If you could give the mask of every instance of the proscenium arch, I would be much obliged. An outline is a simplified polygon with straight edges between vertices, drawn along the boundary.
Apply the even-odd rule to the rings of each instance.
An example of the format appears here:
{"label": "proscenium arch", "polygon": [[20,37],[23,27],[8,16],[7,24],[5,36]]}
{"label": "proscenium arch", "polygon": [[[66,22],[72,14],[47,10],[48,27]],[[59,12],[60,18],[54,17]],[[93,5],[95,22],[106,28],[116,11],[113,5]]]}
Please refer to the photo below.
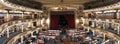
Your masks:
{"label": "proscenium arch", "polygon": [[55,10],[60,7],[56,6],[54,7],[50,7],[47,9],[48,11],[47,15],[48,13],[48,18],[49,22],[48,25],[48,29],[50,29],[50,24],[51,26],[50,22],[51,24],[50,19],[51,19],[50,16],[51,11],[74,11],[74,18],[75,22],[74,20],[75,24],[75,28],[77,28],[77,25],[76,20],[78,19],[77,16],[80,10],[82,11],[84,9],[79,9],[79,8],[83,8],[83,6],[77,7],[78,8],[75,7],[69,7],[65,6],[70,9],[66,10]]}

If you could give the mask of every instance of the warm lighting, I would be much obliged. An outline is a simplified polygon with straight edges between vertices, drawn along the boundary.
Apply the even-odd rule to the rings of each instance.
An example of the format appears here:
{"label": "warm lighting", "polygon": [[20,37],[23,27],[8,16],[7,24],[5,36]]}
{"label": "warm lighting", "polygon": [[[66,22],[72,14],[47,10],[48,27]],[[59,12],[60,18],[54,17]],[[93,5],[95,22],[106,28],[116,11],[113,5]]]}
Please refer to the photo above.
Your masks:
{"label": "warm lighting", "polygon": [[46,23],[49,24],[50,22],[49,18],[48,20],[47,18]]}
{"label": "warm lighting", "polygon": [[79,23],[79,19],[76,19],[76,23]]}
{"label": "warm lighting", "polygon": [[59,7],[54,7],[51,9],[53,9],[57,10],[58,8]]}
{"label": "warm lighting", "polygon": [[116,10],[111,10],[107,11],[104,11],[104,13],[109,12],[116,12]]}
{"label": "warm lighting", "polygon": [[41,24],[42,26],[45,25],[43,24],[45,19],[43,18],[42,17]]}
{"label": "warm lighting", "polygon": [[94,12],[97,13],[103,13],[101,12]]}

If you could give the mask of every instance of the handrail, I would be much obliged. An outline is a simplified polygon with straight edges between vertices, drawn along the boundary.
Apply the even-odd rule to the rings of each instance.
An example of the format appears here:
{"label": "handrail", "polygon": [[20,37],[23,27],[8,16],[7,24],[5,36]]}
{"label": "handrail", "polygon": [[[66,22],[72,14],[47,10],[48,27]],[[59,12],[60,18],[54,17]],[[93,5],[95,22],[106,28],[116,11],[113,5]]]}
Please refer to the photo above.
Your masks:
{"label": "handrail", "polygon": [[33,30],[29,30],[25,32],[19,34],[14,37],[7,42],[5,43],[8,44],[14,44],[16,40],[20,38],[22,36],[30,34],[30,33],[35,31],[39,29],[35,28],[31,29]]}
{"label": "handrail", "polygon": [[[103,19],[101,18],[88,18],[84,17],[82,18],[89,19]],[[104,19],[113,20],[120,20],[120,19],[110,19],[106,18]]]}
{"label": "handrail", "polygon": [[111,34],[111,37],[112,35],[115,39],[120,41],[120,36],[117,35],[111,32],[107,31],[103,29],[90,27],[88,26],[83,26],[86,28],[90,28],[92,30],[98,30],[107,34],[107,35],[110,34]]}
{"label": "handrail", "polygon": [[[6,29],[5,30],[4,29],[1,30],[0,35],[2,35],[2,34]],[[15,21],[11,21],[12,22],[22,21],[22,20],[15,20]],[[33,20],[33,19],[26,19],[26,20]],[[8,22],[3,24],[4,25],[10,22]],[[16,25],[17,23],[12,25]],[[34,21],[31,21],[34,22]],[[36,20],[35,21],[36,21]],[[8,27],[9,27],[9,26]]]}
{"label": "handrail", "polygon": [[[85,28],[90,28],[91,30],[99,30],[99,32],[103,32],[103,33],[106,33],[108,35],[108,34],[112,34],[110,36],[114,36],[112,38],[114,38],[114,40],[120,41],[120,37],[115,34],[112,33],[108,31],[105,30],[102,30],[98,28],[93,28],[88,26],[84,26]],[[26,32],[24,33],[19,34],[19,35],[16,36],[7,42],[7,44],[14,44],[16,40],[20,38],[20,36],[23,36]],[[34,32],[35,30],[33,31],[33,30],[30,30],[29,34],[32,31]],[[28,32],[28,31],[27,32]]]}
{"label": "handrail", "polygon": [[[83,18],[88,20],[91,21],[95,21],[95,19],[89,18]],[[113,23],[119,25],[120,27],[120,23],[115,22]],[[110,20],[115,20],[113,19],[107,19]],[[107,22],[108,23],[112,23],[114,22]],[[102,22],[106,22],[106,21],[100,21]]]}

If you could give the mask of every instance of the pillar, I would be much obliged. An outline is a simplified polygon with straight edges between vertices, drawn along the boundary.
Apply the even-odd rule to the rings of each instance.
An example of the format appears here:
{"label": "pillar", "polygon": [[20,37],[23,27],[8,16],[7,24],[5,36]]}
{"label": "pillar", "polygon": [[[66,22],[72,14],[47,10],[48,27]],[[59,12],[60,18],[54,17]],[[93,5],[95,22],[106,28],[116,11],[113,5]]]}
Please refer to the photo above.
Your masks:
{"label": "pillar", "polygon": [[116,19],[120,16],[118,16],[119,14],[118,13],[118,9],[116,9],[116,11],[114,15],[114,19]]}
{"label": "pillar", "polygon": [[93,19],[92,23],[92,27],[95,27],[94,21],[95,22]]}
{"label": "pillar", "polygon": [[9,38],[9,29],[7,27],[7,38]]}
{"label": "pillar", "polygon": [[32,17],[34,20],[34,12],[32,12]]}
{"label": "pillar", "polygon": [[13,29],[12,32],[15,32],[15,30],[18,28],[16,27],[15,26],[16,29]]}
{"label": "pillar", "polygon": [[105,21],[102,25],[103,29],[105,29],[105,23],[106,23]]}
{"label": "pillar", "polygon": [[118,39],[118,44],[120,44],[120,41]]}
{"label": "pillar", "polygon": [[36,33],[39,33],[39,29],[41,28],[37,28]]}
{"label": "pillar", "polygon": [[21,36],[21,43],[23,43],[23,36]]}
{"label": "pillar", "polygon": [[33,36],[33,32],[31,32],[31,38]]}
{"label": "pillar", "polygon": [[120,31],[119,26],[117,26],[118,32],[117,34],[120,34]]}
{"label": "pillar", "polygon": [[82,26],[84,26],[85,20],[84,18],[81,18],[83,22]]}
{"label": "pillar", "polygon": [[5,21],[9,21],[10,20],[9,16],[10,18],[9,12],[10,14],[10,9],[6,9],[7,13],[7,15],[5,17]]}
{"label": "pillar", "polygon": [[24,19],[24,11],[22,11],[22,19]]}
{"label": "pillar", "polygon": [[23,23],[22,25],[22,32],[24,32]]}
{"label": "pillar", "polygon": [[88,26],[88,33],[90,29]]}
{"label": "pillar", "polygon": [[106,37],[105,39],[106,35],[104,32],[103,37],[103,41],[105,41]]}
{"label": "pillar", "polygon": [[17,27],[17,31],[20,31],[20,27]]}
{"label": "pillar", "polygon": [[105,29],[108,29],[109,25],[109,20],[107,18],[105,24]]}
{"label": "pillar", "polygon": [[95,31],[93,29],[93,36],[95,36]]}
{"label": "pillar", "polygon": [[101,13],[102,11],[102,18],[105,18],[105,16],[103,16],[103,15],[105,11],[102,10]]}

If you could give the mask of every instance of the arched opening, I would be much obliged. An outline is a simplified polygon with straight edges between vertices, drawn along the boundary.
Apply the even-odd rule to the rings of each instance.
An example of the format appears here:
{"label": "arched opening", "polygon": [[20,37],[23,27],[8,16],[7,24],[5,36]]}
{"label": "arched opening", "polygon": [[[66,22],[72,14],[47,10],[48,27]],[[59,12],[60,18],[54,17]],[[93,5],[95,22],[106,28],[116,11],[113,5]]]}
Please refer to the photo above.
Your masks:
{"label": "arched opening", "polygon": [[75,28],[75,23],[74,19],[75,21],[74,15],[74,11],[51,11],[50,17],[51,21],[50,26],[51,29],[55,29],[67,27],[71,28]]}

